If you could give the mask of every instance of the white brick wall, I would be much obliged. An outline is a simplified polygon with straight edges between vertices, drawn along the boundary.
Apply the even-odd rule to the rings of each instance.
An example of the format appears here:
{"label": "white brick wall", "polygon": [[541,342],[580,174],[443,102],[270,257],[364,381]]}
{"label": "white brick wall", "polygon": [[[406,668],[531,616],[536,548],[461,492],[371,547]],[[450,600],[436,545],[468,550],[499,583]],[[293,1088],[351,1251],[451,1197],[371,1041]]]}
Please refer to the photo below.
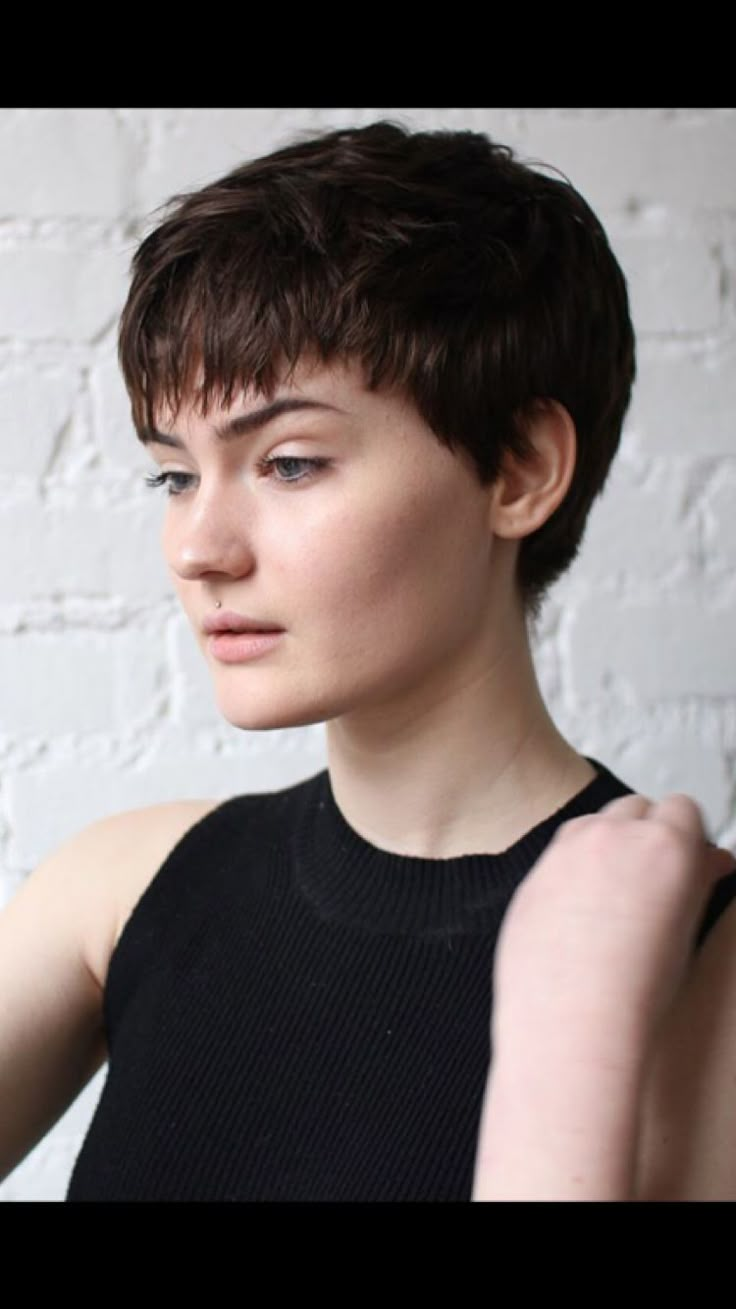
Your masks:
{"label": "white brick wall", "polygon": [[717,256],[702,234],[682,235],[671,232],[665,224],[659,233],[621,236],[616,243],[617,253],[630,281],[632,316],[640,332],[672,337],[715,332],[720,325],[722,308],[720,294],[720,269]]}
{"label": "white brick wall", "polygon": [[[350,109],[286,110],[0,110],[0,877],[0,902],[6,900],[39,858],[74,831],[103,814],[156,800],[285,786],[322,766],[321,729],[268,734],[240,734],[219,719],[201,661],[173,600],[157,546],[158,508],[140,485],[144,462],[130,430],[127,403],[115,366],[115,321],[124,297],[129,254],[152,209],[176,191],[205,182],[244,159],[284,143],[296,132],[392,117],[416,126],[480,129],[569,175],[604,220],[628,278],[639,339],[640,375],[622,449],[575,565],[550,596],[539,631],[539,673],[553,712],[578,747],[603,759],[633,785],[654,794],[685,788],[704,804],[714,836],[736,844],[736,110]],[[104,1069],[54,1130],[0,1188],[0,1199],[61,1199],[73,1159],[103,1084]]]}
{"label": "white brick wall", "polygon": [[120,250],[90,247],[90,240],[81,241],[74,248],[53,248],[51,235],[48,247],[42,239],[29,240],[21,236],[0,250],[0,318],[2,337],[31,342],[49,340],[76,342],[89,342],[112,325],[123,296],[125,267]]}
{"label": "white brick wall", "polygon": [[114,111],[102,109],[19,109],[3,111],[0,123],[0,217],[23,220],[41,218],[115,218],[127,207],[130,182],[138,171],[135,166],[136,140],[124,127]]}

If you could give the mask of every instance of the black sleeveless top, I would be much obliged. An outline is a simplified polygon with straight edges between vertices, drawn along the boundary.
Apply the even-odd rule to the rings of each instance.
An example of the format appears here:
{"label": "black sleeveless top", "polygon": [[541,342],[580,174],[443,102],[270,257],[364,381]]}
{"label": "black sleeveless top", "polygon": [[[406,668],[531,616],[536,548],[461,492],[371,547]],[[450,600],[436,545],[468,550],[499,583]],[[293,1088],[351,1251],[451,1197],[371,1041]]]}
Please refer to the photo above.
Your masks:
{"label": "black sleeveless top", "polygon": [[[217,807],[185,834],[146,889],[128,919],[111,959],[103,1001],[110,1062],[101,1097],[74,1167],[66,1197],[70,1201],[462,1201],[470,1199],[481,1104],[489,1065],[492,962],[498,930],[511,895],[563,821],[598,809],[631,790],[593,759],[598,774],[576,797],[502,853],[429,860],[380,852],[349,827],[335,804],[327,772],[280,793],[233,798]],[[719,884],[699,938],[736,891],[736,875]]]}

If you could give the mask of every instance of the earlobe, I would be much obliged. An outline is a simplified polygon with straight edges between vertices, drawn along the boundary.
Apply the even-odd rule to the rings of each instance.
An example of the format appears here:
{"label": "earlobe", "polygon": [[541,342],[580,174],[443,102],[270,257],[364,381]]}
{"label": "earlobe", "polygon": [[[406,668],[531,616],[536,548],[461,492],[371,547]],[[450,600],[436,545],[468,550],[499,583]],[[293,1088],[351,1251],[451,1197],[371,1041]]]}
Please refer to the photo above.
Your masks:
{"label": "earlobe", "polygon": [[558,508],[568,492],[575,468],[577,444],[575,426],[568,410],[557,401],[539,401],[525,423],[528,451],[522,458],[508,450],[502,460],[501,472],[491,488],[491,527],[496,535],[508,539],[520,539],[537,530]]}

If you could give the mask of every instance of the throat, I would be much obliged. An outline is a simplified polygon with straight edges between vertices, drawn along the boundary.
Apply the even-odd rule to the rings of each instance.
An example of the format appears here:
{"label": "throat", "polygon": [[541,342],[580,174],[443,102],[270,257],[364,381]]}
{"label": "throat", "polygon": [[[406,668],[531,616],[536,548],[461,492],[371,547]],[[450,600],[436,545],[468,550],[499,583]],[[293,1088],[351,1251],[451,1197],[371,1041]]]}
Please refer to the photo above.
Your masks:
{"label": "throat", "polygon": [[500,853],[510,848],[534,827],[557,812],[595,779],[596,768],[561,738],[551,749],[522,748],[501,766],[485,768],[469,759],[454,768],[445,760],[424,760],[414,769],[383,768],[378,774],[346,767],[343,759],[330,758],[330,777],[336,803],[352,827],[374,846],[389,852],[427,859],[448,859],[471,853]]}

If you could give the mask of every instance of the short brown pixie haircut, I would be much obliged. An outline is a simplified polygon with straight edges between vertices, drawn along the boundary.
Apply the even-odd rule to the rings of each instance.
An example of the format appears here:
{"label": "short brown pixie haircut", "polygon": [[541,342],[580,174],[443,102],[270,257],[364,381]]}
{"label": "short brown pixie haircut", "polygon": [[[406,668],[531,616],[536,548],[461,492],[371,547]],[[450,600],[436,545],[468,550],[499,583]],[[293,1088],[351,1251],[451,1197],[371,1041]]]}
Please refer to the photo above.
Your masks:
{"label": "short brown pixie haircut", "polygon": [[635,349],[625,280],[597,216],[567,180],[526,166],[509,148],[471,131],[413,131],[383,120],[362,128],[326,132],[247,163],[193,193],[173,197],[163,222],[140,244],[132,263],[132,283],[120,324],[120,359],[139,436],[152,428],[162,404],[175,413],[186,396],[206,412],[215,395],[227,405],[242,386],[271,395],[285,365],[288,375],[302,357],[358,359],[368,388],[400,387],[441,442],[470,453],[483,483],[495,480],[505,451],[523,457],[530,452],[526,423],[545,401],[557,401],[569,411],[577,432],[577,464],[568,494],[549,520],[520,544],[517,579],[526,611],[536,616],[546,589],[568,567],[578,551],[591,503],[602,488],[620,438],[635,373]]}

